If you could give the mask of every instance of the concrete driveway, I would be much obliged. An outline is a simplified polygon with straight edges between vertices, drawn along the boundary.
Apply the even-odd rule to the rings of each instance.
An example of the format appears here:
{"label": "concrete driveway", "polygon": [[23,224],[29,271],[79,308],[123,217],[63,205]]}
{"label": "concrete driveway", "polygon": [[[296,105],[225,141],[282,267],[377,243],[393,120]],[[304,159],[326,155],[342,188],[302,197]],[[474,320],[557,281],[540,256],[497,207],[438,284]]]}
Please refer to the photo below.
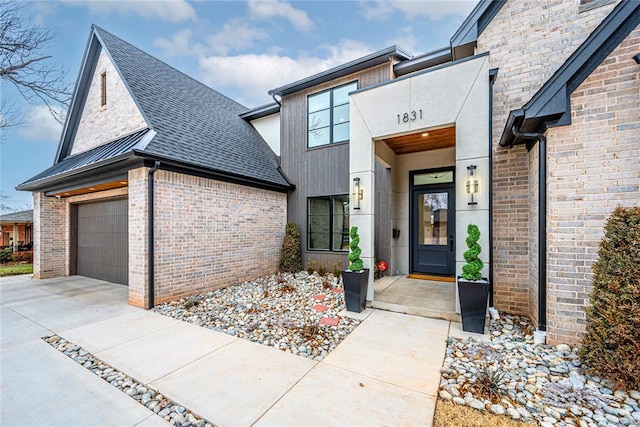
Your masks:
{"label": "concrete driveway", "polygon": [[74,425],[125,426],[168,425],[164,420],[42,341],[40,337],[56,334],[82,347],[129,376],[158,390],[171,399],[220,426],[281,425],[431,425],[447,336],[452,332],[450,322],[368,309],[363,315],[365,319],[324,361],[316,362],[241,339],[199,327],[127,305],[127,287],[78,276],[44,280],[30,280],[28,276],[18,276],[0,281],[1,351],[1,425],[6,426]]}

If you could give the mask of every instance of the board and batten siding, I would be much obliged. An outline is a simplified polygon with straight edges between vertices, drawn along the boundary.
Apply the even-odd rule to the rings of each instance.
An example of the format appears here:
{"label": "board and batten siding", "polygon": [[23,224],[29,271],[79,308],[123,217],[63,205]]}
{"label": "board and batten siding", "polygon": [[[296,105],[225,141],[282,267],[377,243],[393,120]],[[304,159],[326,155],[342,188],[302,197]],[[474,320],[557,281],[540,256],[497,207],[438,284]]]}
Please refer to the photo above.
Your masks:
{"label": "board and batten siding", "polygon": [[288,195],[288,221],[293,221],[298,225],[301,237],[301,248],[303,264],[306,268],[309,259],[327,267],[330,272],[336,263],[341,263],[342,270],[348,266],[347,252],[311,251],[307,250],[307,198],[333,195],[350,194],[349,177],[349,142],[328,145],[307,150],[307,99],[308,95],[352,82],[357,81],[360,88],[390,80],[392,71],[390,62],[381,65],[297,92],[283,97],[281,111],[281,157],[282,169],[291,182],[296,185],[296,190]]}

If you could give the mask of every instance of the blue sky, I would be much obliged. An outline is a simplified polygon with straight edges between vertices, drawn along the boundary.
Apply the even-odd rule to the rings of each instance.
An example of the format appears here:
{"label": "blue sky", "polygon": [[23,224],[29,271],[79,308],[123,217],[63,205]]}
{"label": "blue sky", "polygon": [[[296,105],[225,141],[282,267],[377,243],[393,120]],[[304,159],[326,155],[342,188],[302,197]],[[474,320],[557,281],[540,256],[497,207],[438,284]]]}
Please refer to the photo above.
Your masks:
{"label": "blue sky", "polygon": [[[397,45],[415,55],[447,46],[451,36],[476,4],[474,0],[420,1],[370,0],[360,1],[212,1],[208,0],[134,1],[66,1],[25,2],[24,15],[34,23],[57,31],[57,36],[45,49],[53,62],[63,65],[68,72],[68,79],[72,86],[78,74],[91,24],[95,24],[243,104],[250,108],[272,102],[266,91],[393,45]],[[17,97],[15,92],[3,83],[1,97],[14,98],[29,120],[24,126],[2,130],[0,150],[0,184],[3,195],[11,197],[1,203],[14,208],[29,208],[32,201],[31,193],[14,191],[15,186],[52,165],[62,127],[51,118],[43,106],[27,104]]]}

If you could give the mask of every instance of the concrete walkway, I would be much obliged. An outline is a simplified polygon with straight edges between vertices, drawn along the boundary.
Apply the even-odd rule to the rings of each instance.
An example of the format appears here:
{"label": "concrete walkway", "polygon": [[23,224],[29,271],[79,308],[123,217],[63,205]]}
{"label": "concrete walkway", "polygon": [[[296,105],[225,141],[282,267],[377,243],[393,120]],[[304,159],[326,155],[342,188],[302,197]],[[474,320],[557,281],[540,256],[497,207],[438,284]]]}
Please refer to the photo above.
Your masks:
{"label": "concrete walkway", "polygon": [[128,426],[167,425],[161,418],[40,340],[42,336],[56,334],[84,348],[99,358],[137,380],[157,389],[166,396],[219,426],[282,425],[431,425],[447,336],[459,334],[459,324],[370,309],[360,315],[365,319],[340,345],[321,362],[317,362],[127,305],[127,287],[78,276],[37,281],[20,276],[1,280],[1,400],[1,425],[109,425]]}

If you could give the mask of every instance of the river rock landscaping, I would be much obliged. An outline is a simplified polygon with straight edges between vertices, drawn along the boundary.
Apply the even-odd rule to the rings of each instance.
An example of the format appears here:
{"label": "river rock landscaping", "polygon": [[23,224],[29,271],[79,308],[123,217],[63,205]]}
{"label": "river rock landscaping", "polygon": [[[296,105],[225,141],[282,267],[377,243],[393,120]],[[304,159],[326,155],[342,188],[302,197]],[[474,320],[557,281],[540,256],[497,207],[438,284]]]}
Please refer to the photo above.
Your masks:
{"label": "river rock landscaping", "polygon": [[294,274],[283,273],[257,279],[237,285],[159,305],[152,310],[167,316],[242,338],[317,361],[321,360],[327,355],[359,324],[359,320],[339,315],[345,308],[343,290],[339,280],[330,273],[323,276],[302,271]]}
{"label": "river rock landscaping", "polygon": [[51,335],[42,339],[50,345],[107,382],[144,406],[148,409],[173,425],[183,427],[214,427],[212,423],[198,416],[188,409],[167,398],[157,390],[136,381],[122,372],[103,362],[81,347],[57,335]]}
{"label": "river rock landscaping", "polygon": [[527,317],[502,315],[500,319],[490,320],[490,341],[485,343],[472,339],[450,339],[441,373],[439,398],[476,409],[510,417],[517,420],[534,422],[544,427],[557,426],[605,427],[610,426],[640,426],[640,391],[615,390],[613,386],[602,379],[585,374],[578,356],[578,348],[563,344],[555,346],[534,344],[532,324]]}

